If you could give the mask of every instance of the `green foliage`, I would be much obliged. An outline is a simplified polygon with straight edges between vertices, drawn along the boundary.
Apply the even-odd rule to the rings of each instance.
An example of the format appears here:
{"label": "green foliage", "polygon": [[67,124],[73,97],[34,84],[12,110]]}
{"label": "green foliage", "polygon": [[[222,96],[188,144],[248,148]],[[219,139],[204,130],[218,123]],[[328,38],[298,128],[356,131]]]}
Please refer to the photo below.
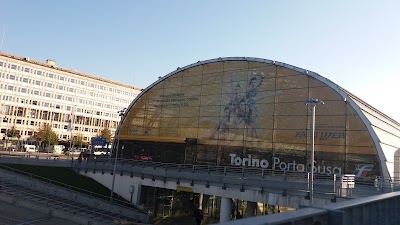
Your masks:
{"label": "green foliage", "polygon": [[78,135],[77,133],[75,145],[78,146],[85,146],[87,145],[85,141],[84,143],[83,136],[80,132]]}
{"label": "green foliage", "polygon": [[104,128],[100,131],[100,135],[97,135],[97,137],[104,138],[108,141],[106,142],[109,143],[111,142],[111,136],[112,138],[111,131],[106,127]]}
{"label": "green foliage", "polygon": [[34,139],[40,143],[44,142],[45,143],[48,145],[54,145],[58,144],[58,137],[56,133],[51,129],[50,124],[45,124],[37,130],[33,135]]}
{"label": "green foliage", "polygon": [[16,137],[19,133],[18,129],[17,131],[15,127],[16,126],[12,126],[10,130],[9,128],[6,132],[6,136],[9,137]]}

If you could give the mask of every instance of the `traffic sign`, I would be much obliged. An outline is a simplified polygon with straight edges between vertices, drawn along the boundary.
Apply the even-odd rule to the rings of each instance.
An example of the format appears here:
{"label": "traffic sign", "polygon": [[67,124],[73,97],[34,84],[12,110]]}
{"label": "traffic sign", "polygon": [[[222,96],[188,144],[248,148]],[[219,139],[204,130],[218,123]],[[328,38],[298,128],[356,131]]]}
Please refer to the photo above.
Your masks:
{"label": "traffic sign", "polygon": [[106,146],[107,144],[107,142],[105,138],[101,138],[93,137],[91,139],[91,145],[94,146]]}

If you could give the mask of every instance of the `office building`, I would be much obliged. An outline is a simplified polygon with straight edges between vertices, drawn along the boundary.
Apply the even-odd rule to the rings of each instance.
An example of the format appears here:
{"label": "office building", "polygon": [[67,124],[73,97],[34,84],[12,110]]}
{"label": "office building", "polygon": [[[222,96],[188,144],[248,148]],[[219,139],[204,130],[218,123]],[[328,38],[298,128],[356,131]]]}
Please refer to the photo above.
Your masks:
{"label": "office building", "polygon": [[136,96],[141,92],[140,88],[87,74],[75,70],[58,67],[55,60],[48,60],[44,63],[36,61],[26,57],[20,57],[0,52],[0,121],[1,135],[7,139],[6,134],[7,130],[14,128],[20,134],[9,139],[18,140],[22,142],[33,142],[32,135],[45,124],[50,124],[52,129],[57,134],[60,142],[68,142],[73,137],[82,136],[84,142],[88,143],[92,137],[97,136],[102,129],[107,128],[114,134],[120,120],[118,111],[127,107]]}

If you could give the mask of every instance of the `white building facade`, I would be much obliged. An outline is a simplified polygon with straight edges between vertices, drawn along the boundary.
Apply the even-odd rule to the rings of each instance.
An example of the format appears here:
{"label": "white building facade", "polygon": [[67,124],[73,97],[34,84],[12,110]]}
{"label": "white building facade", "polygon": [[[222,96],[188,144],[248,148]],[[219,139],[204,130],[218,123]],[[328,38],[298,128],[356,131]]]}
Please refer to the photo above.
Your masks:
{"label": "white building facade", "polygon": [[50,124],[54,132],[58,135],[59,141],[69,142],[72,137],[82,136],[84,142],[89,143],[91,138],[99,134],[102,129],[107,128],[114,134],[120,120],[118,111],[128,106],[141,91],[141,89],[133,86],[97,77],[68,69],[57,67],[55,60],[48,60],[44,63],[0,52],[0,126],[2,139],[6,139],[7,130],[14,128],[20,134],[15,137],[22,142],[29,142],[33,134],[45,124]]}

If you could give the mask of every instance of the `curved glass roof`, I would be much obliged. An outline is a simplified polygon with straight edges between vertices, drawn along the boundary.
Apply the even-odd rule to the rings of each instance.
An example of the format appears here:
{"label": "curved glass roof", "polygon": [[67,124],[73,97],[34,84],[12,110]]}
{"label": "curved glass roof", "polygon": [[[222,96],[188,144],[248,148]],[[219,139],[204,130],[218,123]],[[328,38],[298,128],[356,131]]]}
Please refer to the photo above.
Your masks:
{"label": "curved glass roof", "polygon": [[[399,123],[385,115],[336,84],[316,73],[283,63],[259,58],[231,57],[200,61],[176,70],[158,80],[148,87],[131,103],[121,125],[121,139],[128,145],[130,140],[133,148],[140,142],[142,148],[150,143],[158,149],[162,149],[161,143],[176,143],[176,151],[188,140],[195,140],[197,154],[190,159],[199,162],[226,163],[233,154],[243,157],[249,155],[258,159],[281,160],[298,160],[295,162],[307,163],[311,141],[310,135],[311,123],[311,111],[303,102],[310,98],[318,98],[325,101],[326,105],[317,107],[316,122],[316,158],[321,168],[339,168],[340,173],[356,173],[357,168],[363,165],[371,165],[371,174],[387,177],[393,177],[394,152],[400,145],[400,128]],[[187,149],[181,153],[186,154]]]}

